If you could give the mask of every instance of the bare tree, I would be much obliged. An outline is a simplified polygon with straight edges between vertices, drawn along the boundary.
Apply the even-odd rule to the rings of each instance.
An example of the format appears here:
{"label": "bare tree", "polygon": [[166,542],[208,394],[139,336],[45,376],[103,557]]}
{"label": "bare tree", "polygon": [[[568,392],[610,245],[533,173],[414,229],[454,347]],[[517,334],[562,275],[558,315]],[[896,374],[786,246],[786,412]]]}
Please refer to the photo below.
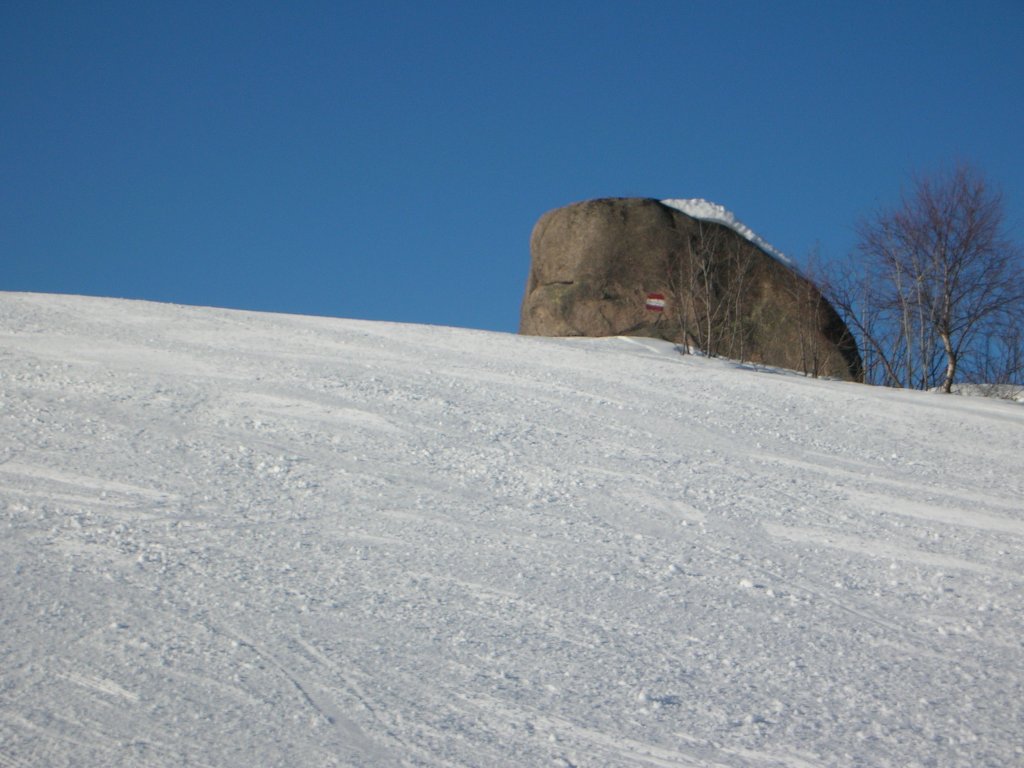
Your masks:
{"label": "bare tree", "polygon": [[821,374],[826,354],[824,339],[820,331],[824,323],[824,318],[827,308],[827,301],[819,286],[823,281],[820,263],[820,249],[816,244],[806,259],[798,279],[793,282],[789,290],[791,301],[798,309],[796,313],[796,342],[802,374],[816,378]]}
{"label": "bare tree", "polygon": [[865,383],[897,387],[904,386],[900,376],[902,342],[901,327],[885,309],[886,301],[878,290],[875,282],[860,264],[842,263],[834,266],[832,276],[825,286],[830,302],[843,316],[847,326],[852,330],[859,341],[858,348],[862,361]]}
{"label": "bare tree", "polygon": [[702,222],[698,222],[696,236],[688,239],[686,252],[672,254],[668,266],[668,283],[677,322],[688,346],[694,346],[712,357],[716,353],[714,338],[721,308],[717,299],[718,281],[715,260],[719,240],[717,231],[708,227]]}
{"label": "bare tree", "polygon": [[858,224],[858,268],[833,281],[833,300],[862,339],[862,355],[877,383],[920,389],[938,388],[949,393],[966,360],[975,369],[980,359],[999,346],[998,339],[1024,323],[1024,274],[1020,252],[1004,233],[1002,197],[972,168],[960,164],[950,171],[914,178],[911,189],[894,209],[882,211]]}
{"label": "bare tree", "polygon": [[979,347],[979,354],[969,359],[964,372],[964,381],[972,385],[985,396],[1009,399],[1019,399],[1024,392],[1024,327],[1017,325],[986,334],[983,342]]}
{"label": "bare tree", "polygon": [[749,351],[751,325],[744,311],[744,302],[754,262],[751,251],[717,224],[697,221],[695,234],[688,239],[685,251],[671,256],[668,268],[668,284],[676,321],[687,341],[711,356],[725,355],[742,360]]}

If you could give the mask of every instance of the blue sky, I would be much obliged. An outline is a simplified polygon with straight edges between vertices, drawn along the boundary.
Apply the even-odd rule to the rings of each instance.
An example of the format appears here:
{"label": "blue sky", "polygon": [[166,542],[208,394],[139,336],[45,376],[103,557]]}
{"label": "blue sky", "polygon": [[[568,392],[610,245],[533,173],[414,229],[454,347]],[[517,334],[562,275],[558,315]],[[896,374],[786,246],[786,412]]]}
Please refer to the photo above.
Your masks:
{"label": "blue sky", "polygon": [[574,201],[605,196],[704,197],[724,205],[767,240],[799,261],[818,243],[825,258],[849,251],[856,219],[896,200],[909,175],[961,160],[972,163],[1003,189],[1010,233],[1024,241],[1024,1],[980,2],[642,2],[299,2],[8,2],[0,7],[0,290],[77,293],[251,309],[515,331],[528,267],[530,230],[542,212]]}

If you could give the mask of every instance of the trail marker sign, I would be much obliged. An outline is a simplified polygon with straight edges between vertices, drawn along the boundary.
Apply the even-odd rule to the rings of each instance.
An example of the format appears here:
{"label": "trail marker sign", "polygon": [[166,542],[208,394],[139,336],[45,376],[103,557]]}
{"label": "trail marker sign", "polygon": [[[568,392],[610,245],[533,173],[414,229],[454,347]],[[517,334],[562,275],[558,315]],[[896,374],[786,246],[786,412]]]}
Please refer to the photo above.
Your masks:
{"label": "trail marker sign", "polygon": [[646,298],[646,307],[647,311],[660,312],[664,311],[666,300],[664,294],[660,293],[649,293]]}

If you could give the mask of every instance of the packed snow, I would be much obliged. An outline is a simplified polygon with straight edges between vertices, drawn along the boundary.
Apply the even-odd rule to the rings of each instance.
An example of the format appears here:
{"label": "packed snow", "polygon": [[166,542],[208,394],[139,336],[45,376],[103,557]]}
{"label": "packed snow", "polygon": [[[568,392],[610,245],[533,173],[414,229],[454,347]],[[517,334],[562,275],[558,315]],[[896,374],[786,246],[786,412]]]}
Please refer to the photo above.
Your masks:
{"label": "packed snow", "polygon": [[899,766],[1007,766],[1024,764],[1024,407],[1002,401],[878,389],[680,354],[669,344],[639,339],[546,339],[446,328],[251,313],[103,299],[0,293],[0,751],[0,767],[59,766]]}
{"label": "packed snow", "polygon": [[667,199],[659,201],[664,205],[682,212],[696,219],[718,223],[731,229],[767,253],[785,264],[793,266],[793,262],[783,253],[777,249],[737,218],[734,213],[723,206],[700,198],[691,199]]}

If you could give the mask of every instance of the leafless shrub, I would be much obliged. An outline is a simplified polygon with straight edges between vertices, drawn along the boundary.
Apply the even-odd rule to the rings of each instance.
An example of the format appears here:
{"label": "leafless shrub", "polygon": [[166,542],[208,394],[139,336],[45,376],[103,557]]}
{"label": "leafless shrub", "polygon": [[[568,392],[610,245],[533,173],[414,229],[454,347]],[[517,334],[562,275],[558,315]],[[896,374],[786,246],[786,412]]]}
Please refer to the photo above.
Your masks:
{"label": "leafless shrub", "polygon": [[857,259],[838,271],[830,283],[830,298],[860,338],[867,382],[908,388],[952,390],[954,382],[983,375],[1021,376],[1019,365],[1014,372],[1014,342],[1024,321],[1024,270],[1019,249],[1004,233],[1002,196],[969,166],[957,165],[952,171],[914,178],[911,190],[894,209],[881,211],[858,224]]}
{"label": "leafless shrub", "polygon": [[752,326],[743,305],[754,265],[754,258],[750,251],[716,224],[697,222],[696,234],[687,241],[686,251],[672,255],[669,264],[668,282],[674,318],[688,344],[700,349],[709,356],[727,356],[742,360],[749,354]]}

